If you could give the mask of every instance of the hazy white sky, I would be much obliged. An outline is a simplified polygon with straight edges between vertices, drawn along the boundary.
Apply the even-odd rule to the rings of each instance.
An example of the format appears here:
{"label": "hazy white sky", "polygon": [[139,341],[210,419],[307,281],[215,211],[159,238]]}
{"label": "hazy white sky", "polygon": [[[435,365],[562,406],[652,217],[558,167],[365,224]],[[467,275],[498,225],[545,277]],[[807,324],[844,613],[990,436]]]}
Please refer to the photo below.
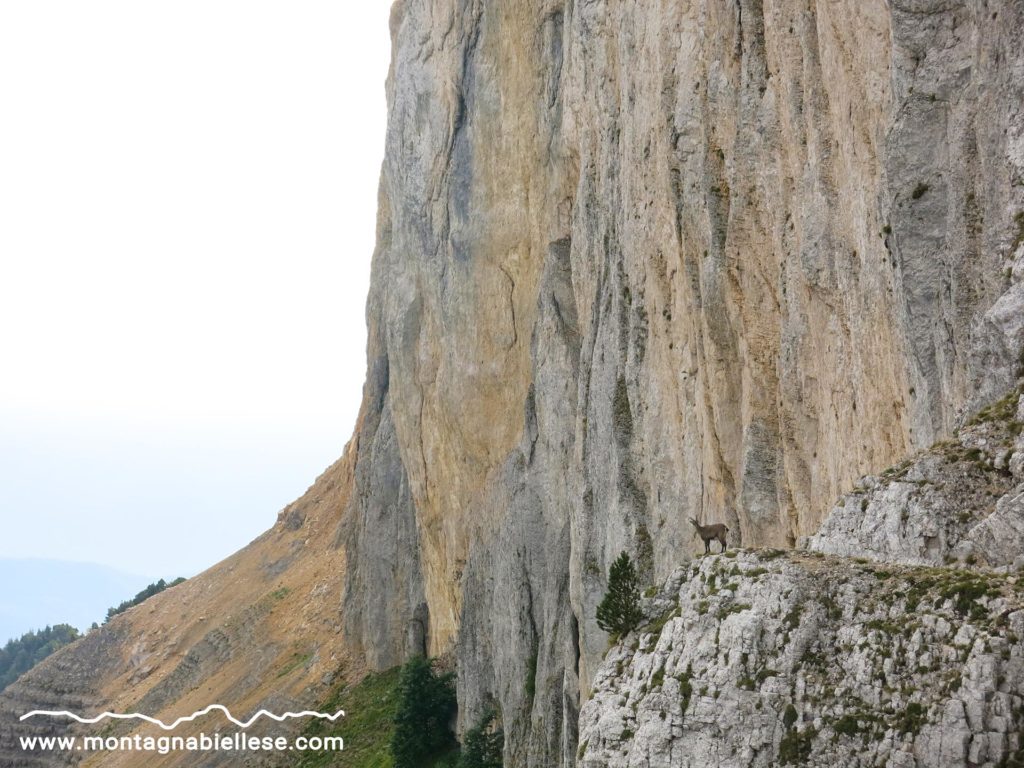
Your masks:
{"label": "hazy white sky", "polygon": [[93,561],[153,576],[190,575],[252,539],[340,453],[356,417],[364,371],[364,305],[374,236],[377,180],[383,151],[389,2],[180,0],[160,3],[134,0],[36,0],[0,3],[0,546],[0,554]]}

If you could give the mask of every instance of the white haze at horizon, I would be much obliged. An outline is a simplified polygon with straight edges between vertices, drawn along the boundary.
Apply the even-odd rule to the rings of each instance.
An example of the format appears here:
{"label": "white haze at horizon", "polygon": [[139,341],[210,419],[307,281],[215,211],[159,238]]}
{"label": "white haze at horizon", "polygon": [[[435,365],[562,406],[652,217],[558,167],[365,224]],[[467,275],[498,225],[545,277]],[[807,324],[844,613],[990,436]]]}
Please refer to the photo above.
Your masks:
{"label": "white haze at horizon", "polygon": [[365,300],[374,237],[378,179],[385,129],[384,81],[389,60],[388,1],[342,4],[312,0],[298,4],[185,0],[175,4],[42,0],[0,5],[0,348],[0,556],[86,561],[154,578],[192,575],[241,547],[272,524],[279,509],[302,493],[343,450],[358,409],[365,364]]}

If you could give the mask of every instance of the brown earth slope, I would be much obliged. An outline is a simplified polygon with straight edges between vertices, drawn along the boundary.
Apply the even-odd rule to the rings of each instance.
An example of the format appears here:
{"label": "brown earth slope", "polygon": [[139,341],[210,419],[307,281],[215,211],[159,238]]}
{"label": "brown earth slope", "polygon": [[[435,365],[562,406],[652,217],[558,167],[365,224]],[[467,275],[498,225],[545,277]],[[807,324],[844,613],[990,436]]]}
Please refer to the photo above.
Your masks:
{"label": "brown earth slope", "polygon": [[[346,653],[340,639],[339,601],[345,556],[337,545],[337,528],[352,487],[352,449],[343,458],[325,472],[303,496],[281,512],[275,526],[239,552],[201,574],[145,601],[52,657],[8,688],[0,702],[0,719],[4,724],[0,763],[6,768],[59,764],[83,756],[50,753],[33,756],[18,749],[10,724],[31,709],[68,709],[87,717],[103,711],[140,712],[169,722],[215,703],[224,703],[240,720],[265,707],[275,713],[304,708],[340,675],[358,680],[363,671],[359,661]],[[192,755],[143,755],[126,752],[100,752],[82,762],[89,766],[238,765],[237,756],[223,756],[220,760]],[[157,726],[129,724],[84,726],[73,731],[85,735],[165,735]],[[212,713],[176,729],[174,735],[234,731],[219,713]],[[66,720],[33,718],[17,729],[18,736],[72,733]],[[249,733],[288,733],[292,728],[273,724],[270,729],[253,726]]]}

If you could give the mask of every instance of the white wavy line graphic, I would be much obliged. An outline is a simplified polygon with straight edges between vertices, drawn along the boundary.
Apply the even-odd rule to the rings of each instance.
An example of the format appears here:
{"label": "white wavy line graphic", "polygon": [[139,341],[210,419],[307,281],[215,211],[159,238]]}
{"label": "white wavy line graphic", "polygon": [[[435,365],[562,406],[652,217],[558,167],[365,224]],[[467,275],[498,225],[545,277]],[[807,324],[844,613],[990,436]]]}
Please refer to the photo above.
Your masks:
{"label": "white wavy line graphic", "polygon": [[19,722],[35,716],[60,717],[69,718],[83,724],[94,724],[106,718],[123,720],[132,719],[139,719],[158,726],[165,731],[175,730],[182,722],[190,722],[214,710],[220,710],[229,721],[243,729],[248,728],[261,717],[267,717],[281,723],[288,719],[304,717],[314,717],[334,721],[346,715],[342,709],[332,714],[312,711],[288,712],[278,715],[264,709],[259,711],[246,721],[237,720],[226,706],[213,704],[188,716],[182,716],[169,725],[158,719],[138,713],[120,714],[121,713],[104,712],[92,718],[84,718],[70,711],[33,710],[21,716]]}

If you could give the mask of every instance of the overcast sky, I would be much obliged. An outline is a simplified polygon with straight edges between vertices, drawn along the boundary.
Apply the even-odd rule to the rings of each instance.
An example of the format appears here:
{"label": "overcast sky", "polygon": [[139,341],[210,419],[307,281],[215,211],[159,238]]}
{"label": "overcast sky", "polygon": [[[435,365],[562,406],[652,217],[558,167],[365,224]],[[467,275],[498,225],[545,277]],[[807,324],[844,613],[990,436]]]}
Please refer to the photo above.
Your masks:
{"label": "overcast sky", "polygon": [[271,2],[95,0],[35,0],[0,3],[0,110],[0,557],[26,556],[95,562],[148,576],[192,575],[243,545],[271,525],[279,509],[302,492],[340,453],[352,430],[363,381],[365,346],[364,306],[374,235],[377,181],[383,151],[390,0]]}

